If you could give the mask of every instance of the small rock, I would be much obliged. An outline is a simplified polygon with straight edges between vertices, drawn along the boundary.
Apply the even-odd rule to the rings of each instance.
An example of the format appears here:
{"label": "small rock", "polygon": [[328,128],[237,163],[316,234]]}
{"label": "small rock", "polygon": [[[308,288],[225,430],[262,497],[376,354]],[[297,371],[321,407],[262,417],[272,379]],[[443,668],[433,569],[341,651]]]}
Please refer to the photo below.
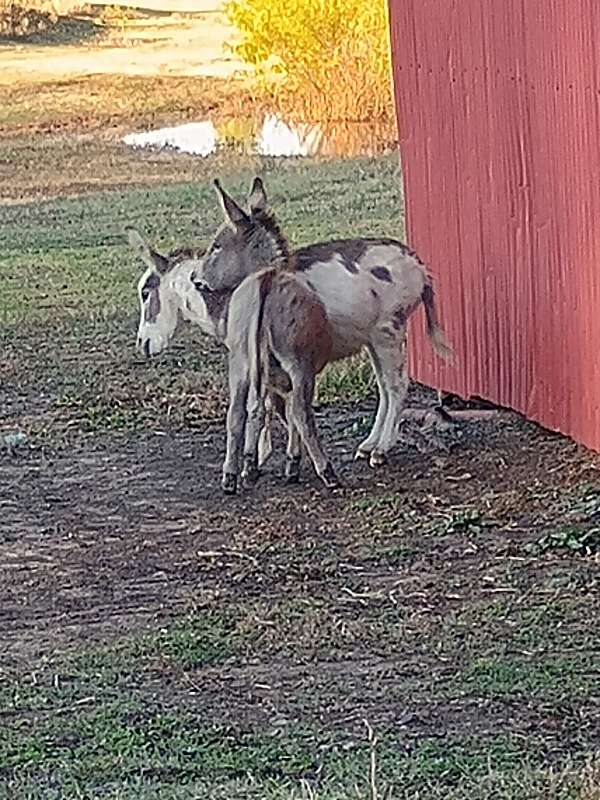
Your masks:
{"label": "small rock", "polygon": [[26,444],[28,440],[28,436],[22,432],[17,432],[4,435],[4,443],[10,451]]}

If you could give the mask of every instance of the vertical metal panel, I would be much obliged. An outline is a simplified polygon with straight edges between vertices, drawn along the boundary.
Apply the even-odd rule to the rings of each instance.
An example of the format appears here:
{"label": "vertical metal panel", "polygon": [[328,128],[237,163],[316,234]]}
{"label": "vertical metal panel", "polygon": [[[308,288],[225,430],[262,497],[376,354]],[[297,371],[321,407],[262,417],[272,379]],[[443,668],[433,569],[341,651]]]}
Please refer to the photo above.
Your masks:
{"label": "vertical metal panel", "polygon": [[433,271],[441,316],[457,353],[457,367],[446,367],[432,355],[417,325],[411,346],[411,370],[416,379],[465,396],[477,395],[515,409],[600,451],[600,2],[596,0],[389,0],[395,88],[405,188],[408,240]]}

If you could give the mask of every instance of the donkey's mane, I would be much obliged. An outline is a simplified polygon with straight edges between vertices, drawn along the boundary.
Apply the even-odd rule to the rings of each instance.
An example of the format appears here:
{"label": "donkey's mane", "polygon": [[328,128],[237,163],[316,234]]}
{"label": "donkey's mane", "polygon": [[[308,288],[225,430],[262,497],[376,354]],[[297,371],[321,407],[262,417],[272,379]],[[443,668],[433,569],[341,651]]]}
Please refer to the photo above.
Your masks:
{"label": "donkey's mane", "polygon": [[172,267],[186,260],[197,260],[202,258],[206,252],[204,248],[195,248],[182,246],[170,251],[167,257]]}
{"label": "donkey's mane", "polygon": [[263,210],[252,214],[251,220],[258,225],[262,226],[271,237],[274,242],[277,253],[277,258],[282,261],[284,266],[293,269],[293,260],[291,256],[289,244],[287,239],[281,230],[277,221],[273,213],[269,211]]}

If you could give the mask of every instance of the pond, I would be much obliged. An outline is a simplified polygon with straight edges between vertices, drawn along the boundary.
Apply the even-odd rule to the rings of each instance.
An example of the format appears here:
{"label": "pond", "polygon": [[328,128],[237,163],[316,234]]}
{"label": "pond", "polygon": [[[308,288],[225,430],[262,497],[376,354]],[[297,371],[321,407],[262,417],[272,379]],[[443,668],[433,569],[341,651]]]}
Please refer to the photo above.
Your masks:
{"label": "pond", "polygon": [[320,124],[288,122],[273,114],[267,114],[260,123],[253,120],[231,120],[216,124],[209,120],[194,122],[142,132],[134,132],[124,136],[123,143],[135,147],[170,148],[186,153],[206,157],[221,148],[232,147],[259,155],[277,157],[309,157],[318,155],[344,157],[379,155],[397,148],[397,132],[394,124],[390,122],[367,123],[346,121]]}

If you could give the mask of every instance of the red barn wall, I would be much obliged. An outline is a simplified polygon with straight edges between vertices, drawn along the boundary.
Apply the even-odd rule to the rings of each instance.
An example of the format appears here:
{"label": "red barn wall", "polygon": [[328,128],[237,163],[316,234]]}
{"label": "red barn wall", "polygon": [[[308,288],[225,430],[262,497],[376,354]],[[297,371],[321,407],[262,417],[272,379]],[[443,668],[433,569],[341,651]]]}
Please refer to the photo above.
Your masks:
{"label": "red barn wall", "polygon": [[433,271],[441,317],[457,353],[457,367],[446,367],[431,354],[420,330],[411,342],[411,370],[416,379],[466,397],[474,394],[515,409],[600,451],[600,0],[390,0],[391,43],[406,205],[407,239]]}

